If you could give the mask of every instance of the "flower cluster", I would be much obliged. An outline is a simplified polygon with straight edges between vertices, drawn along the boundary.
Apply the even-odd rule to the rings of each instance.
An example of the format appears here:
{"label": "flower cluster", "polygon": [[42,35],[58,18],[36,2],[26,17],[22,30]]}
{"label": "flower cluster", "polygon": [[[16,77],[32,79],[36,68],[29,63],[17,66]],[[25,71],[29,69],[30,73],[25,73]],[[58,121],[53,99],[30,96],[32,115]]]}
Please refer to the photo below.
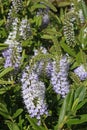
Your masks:
{"label": "flower cluster", "polygon": [[65,18],[64,21],[64,23],[63,30],[66,41],[66,43],[72,46],[76,45],[75,44],[75,38],[74,25],[75,17],[73,13],[72,12],[72,16],[71,13],[68,13]]}
{"label": "flower cluster", "polygon": [[34,71],[31,71],[29,66],[28,65],[25,69],[24,73],[23,71],[21,82],[22,82],[22,93],[23,99],[29,114],[30,114],[31,117],[35,117],[37,118],[39,122],[37,123],[40,123],[41,116],[45,114],[48,115],[47,105],[45,101],[45,86],[43,82],[39,81],[38,76]]}
{"label": "flower cluster", "polygon": [[10,8],[13,8],[16,12],[17,13],[21,10],[22,6],[22,0],[12,0],[12,7]]}
{"label": "flower cluster", "polygon": [[84,16],[83,10],[82,7],[82,3],[85,4],[83,0],[78,0],[78,6],[79,6],[78,10],[72,1],[71,6],[71,11],[73,11],[75,13],[77,11],[76,15],[77,13],[79,20],[80,18],[80,23],[83,24],[84,24],[85,19]]}
{"label": "flower cluster", "polygon": [[19,36],[22,38],[20,39],[26,40],[30,34],[31,32],[30,28],[30,24],[28,22],[27,17],[26,19],[22,19],[21,24],[20,22],[19,32]]}
{"label": "flower cluster", "polygon": [[85,20],[82,9],[81,8],[78,12],[79,17],[81,24],[83,24]]}
{"label": "flower cluster", "polygon": [[[44,74],[46,74],[49,78],[51,75],[52,65],[52,61],[51,63],[50,57],[49,59],[42,59],[38,61],[35,65],[35,69],[37,74],[39,75],[37,76],[42,75],[40,74],[44,72]],[[47,51],[44,47],[40,47],[40,48],[39,52],[36,48],[34,51],[34,57],[39,55],[39,53],[41,53],[45,55],[46,53],[47,55]]]}
{"label": "flower cluster", "polygon": [[6,27],[9,29],[9,27],[12,23],[14,21],[15,17],[17,14],[22,8],[22,0],[11,0],[12,4],[10,9],[9,10],[8,14]]}
{"label": "flower cluster", "polygon": [[62,95],[62,97],[66,97],[64,96],[69,92],[69,88],[70,84],[69,86],[68,75],[69,63],[67,61],[67,57],[65,56],[60,60],[59,67],[59,72],[57,69],[57,64],[55,60],[53,63],[53,68],[51,76],[51,83],[55,92],[58,94]]}
{"label": "flower cluster", "polygon": [[49,13],[49,8],[47,7],[48,8],[41,10],[43,9],[39,9],[37,13],[37,17],[40,16],[42,16],[42,22],[41,26],[42,28],[47,27],[50,21],[48,11]]}
{"label": "flower cluster", "polygon": [[84,67],[84,65],[82,65],[78,67],[74,70],[74,72],[80,79],[81,80],[83,81],[84,80],[87,78],[87,72]]}
{"label": "flower cluster", "polygon": [[13,31],[9,33],[9,35],[6,41],[5,40],[5,44],[8,44],[8,49],[5,50],[5,52],[4,50],[2,54],[5,59],[5,63],[4,66],[5,68],[10,67],[18,68],[20,65],[21,60],[21,56],[22,48],[19,42],[16,41],[17,27],[18,20],[16,17],[13,23],[12,22]]}

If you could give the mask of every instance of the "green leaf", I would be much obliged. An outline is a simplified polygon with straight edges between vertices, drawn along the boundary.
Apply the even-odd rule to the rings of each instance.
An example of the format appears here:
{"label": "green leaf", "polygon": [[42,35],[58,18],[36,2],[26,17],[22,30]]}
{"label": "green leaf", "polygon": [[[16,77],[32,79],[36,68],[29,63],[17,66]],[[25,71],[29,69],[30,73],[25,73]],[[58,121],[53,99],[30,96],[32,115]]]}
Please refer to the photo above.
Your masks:
{"label": "green leaf", "polygon": [[0,50],[3,50],[7,48],[9,46],[7,44],[1,43],[0,44]]}
{"label": "green leaf", "polygon": [[62,36],[61,32],[58,32],[55,28],[51,28],[51,29],[48,28],[43,31],[44,33],[49,35],[50,36],[56,36],[61,37]]}
{"label": "green leaf", "polygon": [[39,8],[45,8],[47,7],[43,4],[36,4],[31,7],[31,12],[33,12],[35,10]]}
{"label": "green leaf", "polygon": [[86,55],[81,49],[80,52],[76,55],[76,59],[78,64],[82,64],[81,63],[85,65],[86,63]]}
{"label": "green leaf", "polygon": [[14,69],[13,67],[9,67],[5,69],[0,73],[0,79],[2,77]]}
{"label": "green leaf", "polygon": [[[53,41],[55,50],[58,56],[61,56],[61,48],[59,43],[56,37],[53,37],[52,40]],[[58,59],[58,58],[57,57],[57,59]]]}
{"label": "green leaf", "polygon": [[1,85],[6,84],[7,85],[8,84],[12,84],[13,86],[14,82],[15,81],[10,81],[0,80],[0,84],[3,84]]}
{"label": "green leaf", "polygon": [[53,37],[47,34],[45,34],[41,36],[41,38],[46,39],[52,39]]}
{"label": "green leaf", "polygon": [[6,121],[6,123],[10,130],[20,130],[17,124],[9,121]]}
{"label": "green leaf", "polygon": [[79,110],[86,102],[87,104],[87,99],[84,99],[83,101],[79,103],[76,109],[77,110]]}
{"label": "green leaf", "polygon": [[74,57],[76,57],[76,55],[75,51],[70,48],[67,44],[63,43],[61,43],[61,46],[65,52],[66,52],[70,55]]}
{"label": "green leaf", "polygon": [[33,118],[30,118],[27,114],[26,117],[30,123],[34,130],[45,130],[44,127],[40,126],[37,125],[37,120]]}
{"label": "green leaf", "polygon": [[25,50],[23,50],[22,55],[21,64],[23,64],[25,57]]}
{"label": "green leaf", "polygon": [[70,4],[70,2],[59,2],[58,5],[59,7],[63,7],[71,5]]}
{"label": "green leaf", "polygon": [[83,12],[85,18],[87,21],[87,7],[84,1],[81,1],[81,5]]}
{"label": "green leaf", "polygon": [[[58,123],[55,128],[55,130],[59,130],[62,129],[63,125],[67,122],[68,116],[69,115],[66,115],[68,103],[70,99],[70,92],[65,98],[62,105],[60,112]],[[71,106],[71,101],[70,103],[70,108]]]}
{"label": "green leaf", "polygon": [[0,47],[8,47],[8,45],[3,43],[0,43]]}
{"label": "green leaf", "polygon": [[76,90],[74,98],[77,99],[75,98],[79,98],[79,103],[81,100],[82,102],[86,94],[86,87],[82,86],[82,87],[77,88],[77,90]]}
{"label": "green leaf", "polygon": [[76,124],[81,124],[85,122],[87,122],[87,114],[82,114],[84,115],[79,115],[78,118],[73,119],[69,119],[67,122],[67,124],[73,125]]}
{"label": "green leaf", "polygon": [[73,104],[71,110],[74,115],[76,114],[76,109],[79,102],[79,98],[76,98],[76,99]]}
{"label": "green leaf", "polygon": [[43,1],[45,4],[47,6],[52,10],[55,12],[57,12],[57,10],[55,6],[50,2],[46,0],[43,0]]}
{"label": "green leaf", "polygon": [[1,45],[0,50],[3,50],[7,48],[8,47],[2,47]]}
{"label": "green leaf", "polygon": [[69,99],[67,107],[67,112],[70,112],[71,110],[74,98],[74,90],[70,90],[72,91],[68,93],[70,94],[67,95],[69,95]]}
{"label": "green leaf", "polygon": [[42,16],[37,16],[33,18],[35,19],[34,20],[36,24],[36,26],[40,27],[39,26],[41,25],[42,21]]}
{"label": "green leaf", "polygon": [[0,103],[0,116],[1,114],[4,118],[9,119],[11,119],[11,116],[10,116],[8,111],[6,107],[7,106],[2,103]]}
{"label": "green leaf", "polygon": [[0,91],[0,95],[4,94],[5,93],[13,87],[9,86],[7,87],[1,88]]}
{"label": "green leaf", "polygon": [[14,113],[12,117],[15,118],[20,115],[23,111],[23,109],[19,108],[21,109],[19,109]]}
{"label": "green leaf", "polygon": [[69,74],[71,79],[78,85],[79,85],[81,81],[80,80],[78,76],[76,75],[74,74],[76,73],[70,72],[70,74]]}

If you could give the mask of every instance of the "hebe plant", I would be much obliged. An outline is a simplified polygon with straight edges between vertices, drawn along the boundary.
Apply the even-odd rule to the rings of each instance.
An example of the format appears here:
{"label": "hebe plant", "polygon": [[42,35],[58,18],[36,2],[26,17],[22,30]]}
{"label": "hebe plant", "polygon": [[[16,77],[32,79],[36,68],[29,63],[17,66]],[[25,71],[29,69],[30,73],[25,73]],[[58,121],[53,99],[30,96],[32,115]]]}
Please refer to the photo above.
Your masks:
{"label": "hebe plant", "polygon": [[0,130],[63,130],[87,130],[87,67],[87,7],[85,1],[81,0],[59,1],[60,0],[55,1],[45,0],[42,1],[38,0],[0,0]]}

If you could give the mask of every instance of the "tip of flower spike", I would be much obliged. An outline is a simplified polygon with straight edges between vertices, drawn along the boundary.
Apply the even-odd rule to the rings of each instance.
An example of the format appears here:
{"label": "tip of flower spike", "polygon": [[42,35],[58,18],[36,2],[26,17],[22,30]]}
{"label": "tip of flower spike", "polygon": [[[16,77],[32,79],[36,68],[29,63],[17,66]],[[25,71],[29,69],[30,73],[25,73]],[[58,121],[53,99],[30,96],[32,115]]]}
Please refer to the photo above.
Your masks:
{"label": "tip of flower spike", "polygon": [[74,70],[74,72],[80,79],[81,80],[83,81],[84,80],[87,78],[87,73],[83,65],[82,65],[78,67]]}

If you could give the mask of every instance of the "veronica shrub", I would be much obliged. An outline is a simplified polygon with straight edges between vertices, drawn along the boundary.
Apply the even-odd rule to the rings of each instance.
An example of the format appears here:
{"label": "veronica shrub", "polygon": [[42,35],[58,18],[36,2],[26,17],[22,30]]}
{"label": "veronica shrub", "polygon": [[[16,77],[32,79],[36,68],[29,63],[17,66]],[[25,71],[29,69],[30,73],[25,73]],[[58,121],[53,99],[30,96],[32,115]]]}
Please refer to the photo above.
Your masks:
{"label": "veronica shrub", "polygon": [[47,0],[40,1],[34,0],[10,0],[6,1],[2,0],[0,2],[0,130],[78,130],[87,129],[87,2],[84,0],[69,0],[71,1]]}

